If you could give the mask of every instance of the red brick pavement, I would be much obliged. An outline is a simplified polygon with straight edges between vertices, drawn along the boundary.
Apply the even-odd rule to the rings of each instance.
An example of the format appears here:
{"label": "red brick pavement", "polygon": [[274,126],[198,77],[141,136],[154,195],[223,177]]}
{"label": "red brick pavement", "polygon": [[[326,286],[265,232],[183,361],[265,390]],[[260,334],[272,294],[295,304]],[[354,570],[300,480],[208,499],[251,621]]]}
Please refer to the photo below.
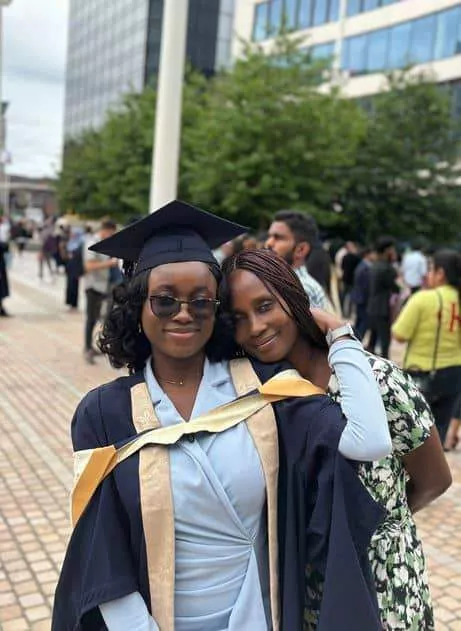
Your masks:
{"label": "red brick pavement", "polygon": [[[46,631],[50,629],[50,619],[54,590],[69,531],[68,512],[68,492],[72,481],[69,424],[76,405],[83,394],[89,389],[117,375],[101,358],[96,366],[89,366],[82,360],[83,315],[66,313],[61,301],[63,288],[62,278],[53,285],[35,281],[34,261],[28,256],[23,262],[16,261],[16,273],[12,274],[13,297],[5,304],[14,315],[12,319],[0,319],[0,478],[0,631]],[[436,606],[437,630],[461,630],[461,452],[449,455],[455,482],[447,494],[418,516],[418,523],[429,562],[431,586]]]}

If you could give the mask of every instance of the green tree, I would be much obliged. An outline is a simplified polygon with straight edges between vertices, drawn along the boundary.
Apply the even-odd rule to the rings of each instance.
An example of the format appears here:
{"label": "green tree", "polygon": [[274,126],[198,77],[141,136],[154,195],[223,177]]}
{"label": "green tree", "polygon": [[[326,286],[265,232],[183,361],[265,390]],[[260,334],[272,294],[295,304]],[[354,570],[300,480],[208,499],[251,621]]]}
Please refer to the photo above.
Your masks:
{"label": "green tree", "polygon": [[121,107],[110,112],[105,123],[100,130],[86,132],[77,139],[69,141],[65,146],[64,163],[58,188],[61,205],[64,209],[71,209],[84,216],[96,218],[106,215],[110,215],[120,220],[125,220],[133,216],[146,213],[148,207],[153,138],[153,126],[155,107],[155,90],[149,86],[140,94],[133,93],[125,97]]}
{"label": "green tree", "polygon": [[351,183],[342,199],[343,215],[350,234],[364,241],[386,233],[405,239],[418,235],[428,237],[435,242],[457,237],[453,226],[460,226],[461,214],[459,179],[459,124],[451,115],[450,95],[434,83],[430,76],[414,76],[409,70],[390,75],[387,79],[387,89],[373,100],[366,133],[357,152],[357,161],[350,171]]}
{"label": "green tree", "polygon": [[186,148],[182,165],[187,177],[190,196],[195,202],[218,213],[255,227],[265,225],[274,211],[288,207],[309,211],[324,223],[338,220],[338,216],[330,210],[334,199],[340,196],[348,183],[347,167],[354,164],[356,148],[365,130],[364,116],[355,103],[342,99],[336,90],[327,95],[318,89],[326,69],[326,63],[314,62],[308,52],[299,49],[299,42],[282,36],[276,42],[273,54],[269,57],[262,49],[248,46],[244,55],[230,71],[222,73],[210,83],[194,126],[187,129]]}
{"label": "green tree", "polygon": [[[151,85],[140,94],[133,93],[126,96],[120,107],[111,111],[102,127],[98,131],[91,130],[66,143],[63,169],[60,177],[58,189],[61,207],[91,218],[99,218],[108,214],[121,221],[147,213],[149,206],[150,184],[156,92]],[[182,123],[183,131],[181,163],[190,150],[190,139],[187,129],[193,129],[202,109],[208,83],[205,77],[189,68],[186,74]],[[181,167],[180,192],[184,199],[190,199],[189,185],[190,179],[187,170]]]}

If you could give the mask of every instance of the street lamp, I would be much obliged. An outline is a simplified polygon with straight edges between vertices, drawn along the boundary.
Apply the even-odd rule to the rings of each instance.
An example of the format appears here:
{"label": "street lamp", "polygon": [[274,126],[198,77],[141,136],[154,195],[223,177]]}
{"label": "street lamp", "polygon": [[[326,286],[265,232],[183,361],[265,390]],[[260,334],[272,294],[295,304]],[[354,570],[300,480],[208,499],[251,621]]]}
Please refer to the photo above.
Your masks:
{"label": "street lamp", "polygon": [[189,0],[164,0],[160,61],[158,77],[154,145],[151,178],[150,203],[150,212],[153,212],[177,196],[180,147],[182,103],[182,89],[183,85],[186,50],[188,8]]}

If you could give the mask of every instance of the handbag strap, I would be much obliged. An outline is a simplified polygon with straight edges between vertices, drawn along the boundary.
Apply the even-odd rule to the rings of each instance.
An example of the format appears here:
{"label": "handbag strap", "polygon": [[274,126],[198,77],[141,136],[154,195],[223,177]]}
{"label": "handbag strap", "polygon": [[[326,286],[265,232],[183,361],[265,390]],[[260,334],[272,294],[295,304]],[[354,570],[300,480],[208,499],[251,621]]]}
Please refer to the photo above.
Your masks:
{"label": "handbag strap", "polygon": [[434,373],[436,369],[437,358],[440,338],[442,318],[443,312],[443,303],[440,291],[436,290],[438,298],[439,307],[438,314],[437,319],[438,317],[438,324],[436,338],[434,348],[432,368],[431,372]]}

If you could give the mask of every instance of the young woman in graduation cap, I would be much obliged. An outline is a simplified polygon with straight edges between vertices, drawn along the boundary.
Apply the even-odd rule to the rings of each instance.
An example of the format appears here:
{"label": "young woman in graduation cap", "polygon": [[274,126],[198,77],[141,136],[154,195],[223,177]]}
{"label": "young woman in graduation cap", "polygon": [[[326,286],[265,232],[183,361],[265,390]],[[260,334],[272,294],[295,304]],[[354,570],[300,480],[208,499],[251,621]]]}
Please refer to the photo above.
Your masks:
{"label": "young woman in graduation cap", "polygon": [[390,441],[383,406],[367,362],[359,351],[355,370],[342,361],[341,341],[333,343],[332,365],[353,396],[366,389],[367,413],[345,420],[338,405],[287,366],[272,368],[271,379],[259,378],[266,370],[244,358],[227,361],[232,330],[224,327],[218,311],[217,291],[221,272],[210,250],[246,231],[241,227],[177,201],[91,248],[124,259],[127,282],[115,290],[114,303],[103,329],[101,347],[115,367],[127,367],[130,374],[90,391],[78,405],[72,424],[76,477],[72,498],[73,530],[55,597],[52,631],[85,630],[136,631],[296,631],[302,628],[306,563],[314,563],[325,578],[320,631],[355,629],[379,630],[381,626],[365,553],[369,540],[383,512],[365,490],[348,458],[373,460],[389,453]]}
{"label": "young woman in graduation cap", "polygon": [[[360,350],[370,365],[384,402],[393,444],[393,452],[379,462],[362,463],[359,468],[360,477],[375,499],[386,508],[386,517],[372,539],[369,554],[384,628],[391,630],[434,630],[434,622],[424,554],[412,513],[422,508],[442,494],[451,483],[451,475],[429,407],[411,379],[393,363]],[[335,337],[349,328],[329,314],[312,310],[321,330],[310,311],[309,301],[290,265],[270,251],[244,251],[228,259],[223,266],[224,279],[221,285],[222,307],[232,314],[236,340],[248,354],[267,364],[266,371],[260,371],[259,376],[262,380],[272,375],[274,362],[286,359],[306,378],[325,389],[346,410],[352,405],[347,417],[357,417],[361,408],[365,414],[371,414],[372,405],[365,390],[357,393],[354,402],[340,373],[332,376],[332,353],[338,353],[337,343],[330,344]],[[306,631],[315,630],[321,611],[321,586],[324,578],[317,568],[310,566],[308,572],[306,603]],[[341,345],[343,362],[348,361],[357,368],[357,349],[361,348],[359,343],[350,338]]]}

